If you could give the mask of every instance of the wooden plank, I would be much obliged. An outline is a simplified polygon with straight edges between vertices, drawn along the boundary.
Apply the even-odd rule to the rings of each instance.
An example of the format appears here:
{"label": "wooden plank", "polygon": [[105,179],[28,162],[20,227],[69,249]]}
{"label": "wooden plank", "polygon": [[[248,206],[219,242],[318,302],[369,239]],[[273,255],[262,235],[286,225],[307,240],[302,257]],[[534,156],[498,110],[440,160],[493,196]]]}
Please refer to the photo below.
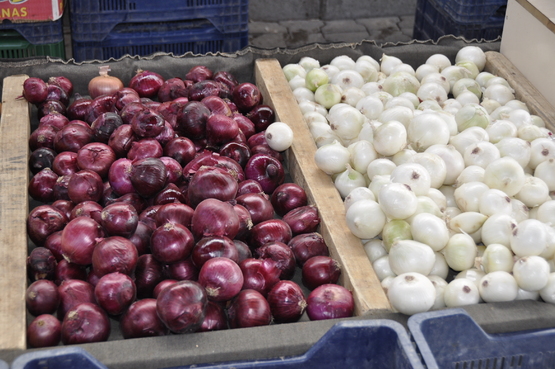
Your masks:
{"label": "wooden plank", "polygon": [[29,106],[26,100],[17,98],[21,95],[23,83],[29,76],[23,75],[6,77],[3,82],[2,103],[2,113],[0,121],[0,148],[2,152],[0,159],[0,312],[0,349],[26,349],[26,316],[25,295],[27,280],[26,273],[27,243],[26,221],[28,212],[28,198],[27,189],[29,177],[27,168],[28,158],[28,138],[30,134],[30,127]]}
{"label": "wooden plank", "polygon": [[264,103],[272,106],[275,111],[277,120],[289,124],[294,132],[294,143],[287,153],[288,167],[293,180],[307,191],[310,201],[318,207],[321,218],[321,227],[320,232],[328,245],[331,255],[342,265],[342,279],[340,283],[353,292],[356,306],[356,315],[361,315],[369,310],[378,309],[390,309],[390,304],[385,294],[359,239],[352,234],[346,225],[344,208],[343,203],[329,176],[317,168],[314,162],[314,156],[317,149],[304,118],[281,69],[279,62],[275,59],[257,59],[255,66],[255,73],[256,83],[264,97]]}
{"label": "wooden plank", "polygon": [[487,60],[485,70],[495,75],[505,78],[515,91],[515,98],[527,104],[531,113],[540,116],[544,121],[548,129],[555,130],[555,109],[545,98],[507,58],[499,52],[489,51],[485,53]]}

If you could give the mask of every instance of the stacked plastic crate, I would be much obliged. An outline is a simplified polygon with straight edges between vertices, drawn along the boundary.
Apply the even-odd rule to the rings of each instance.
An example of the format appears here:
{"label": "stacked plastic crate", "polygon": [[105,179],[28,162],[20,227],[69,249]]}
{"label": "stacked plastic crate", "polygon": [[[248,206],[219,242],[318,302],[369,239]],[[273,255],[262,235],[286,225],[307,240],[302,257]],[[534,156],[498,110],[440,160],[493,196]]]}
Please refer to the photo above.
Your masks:
{"label": "stacked plastic crate", "polygon": [[451,35],[460,36],[470,40],[475,39],[494,40],[501,36],[505,17],[505,11],[508,0],[417,0],[413,38],[419,40],[435,40],[444,35]]}
{"label": "stacked plastic crate", "polygon": [[119,58],[127,54],[144,56],[157,52],[165,52],[180,55],[189,52],[204,54],[211,52],[235,52],[248,44],[248,0],[167,0],[163,1],[139,0],[71,0],[70,5],[70,18],[72,38],[73,57],[78,61],[97,59],[104,60],[111,58]]}

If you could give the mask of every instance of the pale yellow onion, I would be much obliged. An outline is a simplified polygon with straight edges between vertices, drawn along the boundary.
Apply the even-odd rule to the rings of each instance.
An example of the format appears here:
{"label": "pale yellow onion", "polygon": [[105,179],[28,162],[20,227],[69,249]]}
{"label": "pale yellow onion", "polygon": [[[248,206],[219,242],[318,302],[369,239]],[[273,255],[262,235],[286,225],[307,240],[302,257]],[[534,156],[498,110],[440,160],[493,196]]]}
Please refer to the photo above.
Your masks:
{"label": "pale yellow onion", "polygon": [[323,106],[324,108],[329,109],[333,106],[337,104],[341,101],[342,94],[342,90],[339,86],[332,84],[324,84],[326,85],[319,86],[313,94],[313,100]]}
{"label": "pale yellow onion", "polygon": [[482,182],[476,181],[471,181],[469,182],[463,183],[455,189],[454,194],[456,203],[459,208],[464,212],[479,212],[480,208],[480,198],[483,193],[490,188]]}
{"label": "pale yellow onion", "polygon": [[403,220],[398,219],[394,219],[387,222],[384,226],[381,236],[384,248],[389,253],[392,245],[399,240],[412,240],[411,225],[407,222]]}
{"label": "pale yellow onion", "polygon": [[475,259],[477,252],[476,244],[472,238],[472,237],[464,233],[457,233],[451,236],[446,246],[442,251],[450,268],[456,271],[460,271],[471,268],[474,264]]}
{"label": "pale yellow onion", "polygon": [[405,92],[409,92],[417,94],[420,84],[419,80],[412,74],[408,73],[404,71],[397,71],[393,70],[384,81],[382,86],[384,91],[390,94],[395,97]]}
{"label": "pale yellow onion", "polygon": [[486,247],[484,253],[480,258],[480,265],[486,273],[497,271],[511,272],[513,268],[514,262],[514,255],[512,251],[504,245],[500,244],[491,244]]}
{"label": "pale yellow onion", "polygon": [[383,256],[387,255],[387,252],[384,247],[381,239],[377,238],[373,238],[363,243],[363,247],[371,263],[372,263]]}
{"label": "pale yellow onion", "polygon": [[489,115],[485,109],[481,105],[474,103],[470,103],[465,105],[460,109],[457,112],[455,116],[459,131],[461,132],[470,127],[478,126],[485,129],[490,123],[491,119]]}
{"label": "pale yellow onion", "polygon": [[459,278],[451,281],[444,289],[444,300],[446,307],[452,308],[476,304],[480,302],[480,294],[477,285],[471,280],[464,278]]}
{"label": "pale yellow onion", "polygon": [[512,301],[516,299],[518,292],[518,285],[514,277],[510,273],[503,271],[496,271],[487,274],[481,279],[478,285],[480,296],[485,302],[503,302]]}
{"label": "pale yellow onion", "polygon": [[471,76],[471,72],[467,69],[460,66],[452,65],[443,69],[440,73],[445,76],[450,83],[451,88],[457,80]]}
{"label": "pale yellow onion", "polygon": [[464,91],[469,91],[473,93],[480,100],[482,96],[482,91],[480,86],[478,82],[474,79],[470,78],[463,78],[456,81],[453,86],[451,90],[452,95],[456,98]]}
{"label": "pale yellow onion", "polygon": [[378,154],[385,156],[391,156],[402,150],[407,145],[407,132],[405,126],[401,123],[397,121],[390,121],[377,127],[374,133],[374,148]]}
{"label": "pale yellow onion", "polygon": [[416,211],[418,203],[416,194],[407,185],[400,183],[391,183],[385,184],[378,193],[378,202],[384,213],[391,219],[404,219],[409,217]]}
{"label": "pale yellow onion", "polygon": [[386,217],[380,206],[376,201],[366,199],[354,203],[346,212],[346,222],[349,229],[356,237],[363,239],[371,239],[380,234],[386,222]]}
{"label": "pale yellow onion", "polygon": [[391,247],[389,251],[389,263],[393,272],[398,275],[405,273],[414,272],[425,275],[429,274],[433,267],[435,262],[435,253],[429,246],[420,242],[412,240],[397,240]]}
{"label": "pale yellow onion", "polygon": [[445,221],[435,215],[428,213],[421,213],[412,218],[411,226],[412,238],[427,245],[435,251],[440,251],[446,246],[449,240],[449,232]]}
{"label": "pale yellow onion", "polygon": [[545,228],[545,224],[535,219],[528,219],[518,223],[516,227],[510,234],[510,247],[514,254],[521,257],[526,256],[540,255],[544,251],[547,246],[547,236],[548,234]]}
{"label": "pale yellow onion", "polygon": [[474,62],[462,60],[463,61],[456,62],[455,65],[458,66],[462,67],[468,70],[470,74],[469,73],[469,78],[475,79],[480,72],[480,70]]}
{"label": "pale yellow onion", "polygon": [[522,257],[515,261],[512,271],[514,277],[519,287],[528,291],[538,291],[546,286],[549,278],[550,270],[549,264],[543,257],[537,256],[530,256],[526,257]]}
{"label": "pale yellow onion", "polygon": [[296,76],[299,76],[303,78],[306,76],[306,71],[302,66],[297,63],[291,63],[284,66],[283,66],[282,70],[287,80],[288,81],[289,81]]}

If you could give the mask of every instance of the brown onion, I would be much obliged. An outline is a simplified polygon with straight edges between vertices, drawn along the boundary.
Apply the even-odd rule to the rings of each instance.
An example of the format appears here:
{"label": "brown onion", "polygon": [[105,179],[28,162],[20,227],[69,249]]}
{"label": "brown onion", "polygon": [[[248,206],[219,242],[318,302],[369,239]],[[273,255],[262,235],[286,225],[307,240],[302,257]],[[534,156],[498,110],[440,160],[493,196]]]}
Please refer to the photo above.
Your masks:
{"label": "brown onion", "polygon": [[119,78],[112,76],[108,75],[108,72],[112,69],[107,65],[99,67],[99,75],[91,79],[88,85],[88,90],[89,94],[93,99],[99,96],[104,95],[110,95],[125,87]]}

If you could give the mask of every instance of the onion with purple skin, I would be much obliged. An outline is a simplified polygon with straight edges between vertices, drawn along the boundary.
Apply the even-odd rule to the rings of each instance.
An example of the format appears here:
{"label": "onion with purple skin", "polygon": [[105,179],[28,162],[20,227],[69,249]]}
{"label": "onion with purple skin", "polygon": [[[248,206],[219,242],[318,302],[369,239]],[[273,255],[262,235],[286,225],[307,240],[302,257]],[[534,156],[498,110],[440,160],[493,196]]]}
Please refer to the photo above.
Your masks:
{"label": "onion with purple skin", "polygon": [[341,269],[337,261],[328,256],[314,256],[305,262],[302,268],[302,281],[304,285],[311,290],[313,290],[319,286],[325,284],[336,284],[338,281],[341,274]]}
{"label": "onion with purple skin", "polygon": [[245,180],[245,175],[242,167],[234,160],[230,158],[208,150],[205,150],[198,155],[183,168],[183,175],[184,179],[188,180],[203,166],[215,166],[227,171],[239,182]]}
{"label": "onion with purple skin", "polygon": [[130,124],[133,117],[136,114],[140,111],[147,109],[146,105],[141,102],[133,102],[126,105],[120,110],[119,114],[124,124]]}
{"label": "onion with purple skin", "polygon": [[164,128],[165,124],[165,120],[158,114],[151,109],[144,109],[138,111],[131,119],[130,123],[132,127],[134,132],[138,137],[145,138],[153,138],[161,134]]}
{"label": "onion with purple skin", "polygon": [[149,226],[144,222],[139,220],[137,227],[135,231],[128,239],[133,243],[137,250],[139,256],[146,254],[150,252],[150,239],[151,235],[155,228]]}
{"label": "onion with purple skin", "polygon": [[27,221],[27,233],[32,242],[37,246],[43,245],[48,236],[55,232],[62,230],[68,221],[64,213],[58,209],[50,205],[39,205],[30,211]]}
{"label": "onion with purple skin", "polygon": [[27,328],[27,342],[30,347],[37,348],[56,346],[60,343],[61,335],[61,322],[54,316],[50,314],[42,314],[33,319]]}
{"label": "onion with purple skin", "polygon": [[158,135],[153,138],[158,141],[162,146],[165,146],[172,138],[176,137],[176,134],[174,129],[169,122],[165,121],[164,120],[164,125],[162,131],[159,135]]}
{"label": "onion with purple skin", "polygon": [[43,245],[45,247],[50,250],[58,262],[58,264],[61,260],[65,260],[62,255],[61,242],[61,238],[62,230],[60,230],[53,233],[47,237]]}
{"label": "onion with purple skin", "polygon": [[249,211],[253,225],[255,225],[261,222],[269,220],[274,218],[274,210],[268,195],[262,192],[260,193],[247,193],[243,195],[239,196],[235,199],[237,203],[243,206]]}
{"label": "onion with purple skin", "polygon": [[329,256],[329,250],[325,241],[321,234],[317,232],[311,232],[313,233],[308,233],[296,235],[289,241],[288,246],[293,250],[298,265],[302,267],[307,260],[315,256]]}
{"label": "onion with purple skin", "polygon": [[231,328],[241,328],[270,325],[272,319],[270,307],[266,299],[258,292],[251,289],[242,290],[232,301],[228,308],[228,320]]}
{"label": "onion with purple skin", "polygon": [[249,247],[246,243],[240,240],[236,239],[233,240],[238,252],[238,259],[237,263],[239,264],[244,260],[253,257],[252,252]]}
{"label": "onion with purple skin", "polygon": [[156,112],[162,116],[170,125],[174,130],[177,126],[177,116],[179,112],[190,100],[186,97],[179,97],[173,100],[164,102],[156,109]]}
{"label": "onion with purple skin", "polygon": [[80,169],[77,163],[77,152],[68,151],[59,152],[54,159],[51,167],[54,172],[60,176],[65,175],[69,175],[78,172]]}
{"label": "onion with purple skin", "polygon": [[237,197],[249,193],[262,193],[263,191],[262,187],[261,187],[260,183],[253,179],[247,179],[238,183]]}
{"label": "onion with purple skin", "polygon": [[221,201],[217,199],[206,199],[199,203],[195,209],[191,222],[191,230],[196,239],[199,240],[204,237],[215,236],[224,236],[233,239],[237,234],[239,230],[239,218],[232,205],[226,202]]}
{"label": "onion with purple skin", "polygon": [[114,191],[121,196],[128,193],[134,193],[135,189],[131,183],[132,161],[126,158],[121,158],[114,161],[110,167],[108,174],[108,180],[113,190]]}
{"label": "onion with purple skin", "polygon": [[251,148],[251,154],[253,155],[260,154],[267,155],[276,159],[281,162],[282,162],[284,158],[282,154],[279,152],[273,149],[267,144],[262,144],[260,145],[256,145]]}
{"label": "onion with purple skin", "polygon": [[105,178],[108,174],[111,165],[116,159],[116,155],[112,148],[106,144],[99,142],[91,142],[79,149],[77,153],[77,164],[81,170],[90,170],[98,173],[101,178]]}
{"label": "onion with purple skin", "polygon": [[90,107],[91,102],[93,101],[92,98],[84,98],[79,94],[75,92],[73,102],[67,107],[66,112],[68,119],[73,120],[84,120]]}
{"label": "onion with purple skin", "polygon": [[116,112],[116,109],[114,105],[115,100],[113,95],[100,95],[92,100],[89,106],[89,110],[87,112],[84,121],[90,124],[103,113],[112,112]]}
{"label": "onion with purple skin", "polygon": [[179,281],[163,289],[158,296],[156,305],[158,316],[166,326],[174,333],[188,333],[197,331],[200,327],[205,317],[206,306],[208,301],[206,293],[203,287],[195,281]]}
{"label": "onion with purple skin", "polygon": [[269,155],[263,154],[253,154],[245,166],[244,170],[246,179],[253,179],[259,181],[266,194],[270,194],[280,185],[284,183],[285,175],[283,164],[277,159]]}
{"label": "onion with purple skin", "polygon": [[196,65],[198,66],[194,66],[186,73],[185,78],[194,82],[195,83],[200,81],[213,79],[214,74],[212,70],[205,66],[201,65]]}
{"label": "onion with purple skin", "polygon": [[209,300],[220,302],[228,301],[237,295],[241,291],[243,284],[243,274],[236,262],[226,257],[216,257],[206,261],[200,269],[198,279],[198,283],[205,288]]}
{"label": "onion with purple skin", "polygon": [[253,289],[260,293],[265,297],[271,289],[280,279],[281,270],[277,267],[277,263],[270,259],[263,259],[247,258],[240,263],[239,266],[244,278],[242,289]]}
{"label": "onion with purple skin", "polygon": [[255,249],[264,245],[270,242],[281,242],[285,244],[288,244],[292,237],[291,229],[287,223],[280,219],[271,219],[255,224],[250,231],[249,244],[251,248]]}
{"label": "onion with purple skin", "polygon": [[48,125],[52,126],[58,130],[69,124],[70,120],[66,116],[59,113],[52,113],[42,117],[39,122],[39,126],[44,125]]}
{"label": "onion with purple skin", "polygon": [[151,237],[151,250],[154,257],[159,261],[163,263],[171,263],[186,259],[190,256],[194,246],[194,239],[190,230],[181,224],[173,223],[165,223],[165,224],[155,229]]}
{"label": "onion with purple skin", "polygon": [[268,145],[265,134],[265,132],[259,132],[254,134],[248,138],[247,143],[248,145],[251,149],[257,146],[264,145]]}
{"label": "onion with purple skin", "polygon": [[179,188],[173,183],[170,183],[163,189],[152,199],[154,204],[164,205],[171,203],[183,203],[187,202],[185,196]]}
{"label": "onion with purple skin", "polygon": [[196,153],[195,147],[193,142],[189,138],[180,136],[172,139],[164,146],[164,155],[170,157],[174,159],[182,166],[187,164],[195,157]]}
{"label": "onion with purple skin", "polygon": [[114,130],[111,135],[108,141],[108,145],[113,149],[116,154],[118,158],[126,157],[128,152],[135,141],[137,141],[137,138],[130,124],[123,124]]}
{"label": "onion with purple skin", "polygon": [[48,167],[52,169],[52,164],[57,155],[56,151],[51,148],[45,147],[41,147],[31,152],[28,163],[29,169],[34,175],[39,172],[43,169]]}
{"label": "onion with purple skin", "polygon": [[251,154],[250,149],[247,144],[243,143],[235,142],[229,142],[220,147],[219,152],[220,155],[228,157],[236,161],[240,166],[244,167],[250,158]]}
{"label": "onion with purple skin", "polygon": [[57,200],[52,203],[52,206],[62,211],[66,216],[69,219],[71,212],[75,206],[75,204],[69,200],[61,199]]}
{"label": "onion with purple skin", "polygon": [[97,274],[93,268],[92,267],[89,269],[89,273],[87,275],[86,281],[93,286],[93,291],[94,293],[94,288],[98,282],[101,277],[101,276]]}
{"label": "onion with purple skin", "polygon": [[95,287],[95,295],[97,303],[110,315],[120,315],[135,301],[136,295],[136,287],[134,282],[128,275],[117,272],[109,273],[101,277]]}
{"label": "onion with purple skin", "polygon": [[222,84],[216,81],[210,80],[203,80],[194,83],[189,89],[189,99],[193,101],[200,101],[208,96],[220,96],[221,98],[222,92]]}
{"label": "onion with purple skin", "polygon": [[310,320],[320,320],[341,318],[345,318],[353,316],[354,310],[354,300],[351,292],[344,287],[336,284],[325,284],[318,287],[311,292],[307,299],[307,314]]}
{"label": "onion with purple skin", "polygon": [[56,147],[56,136],[63,130],[59,130],[55,127],[47,125],[43,125],[38,127],[33,131],[29,137],[29,147],[31,151],[33,151],[39,148],[44,147],[54,149],[58,151]]}
{"label": "onion with purple skin", "polygon": [[54,193],[54,200],[57,201],[71,201],[68,194],[69,181],[70,181],[72,174],[68,175],[59,176],[53,187]]}
{"label": "onion with purple skin", "polygon": [[60,299],[58,291],[58,286],[53,281],[42,279],[32,283],[26,288],[25,299],[27,309],[32,315],[37,316],[44,314],[54,314],[56,311],[60,302]]}
{"label": "onion with purple skin", "polygon": [[313,205],[305,205],[291,210],[282,217],[282,220],[286,222],[290,227],[294,236],[298,234],[316,232],[318,227],[320,223],[320,218],[317,207]]}
{"label": "onion with purple skin", "polygon": [[59,86],[61,88],[65,91],[68,96],[71,96],[73,93],[73,84],[70,79],[64,76],[53,76],[48,78],[48,84],[55,85]]}
{"label": "onion with purple skin", "polygon": [[295,282],[287,280],[281,280],[269,291],[267,298],[273,318],[276,323],[288,323],[298,321],[302,316],[307,306],[307,302],[301,287]]}
{"label": "onion with purple skin", "polygon": [[217,114],[221,114],[226,116],[231,117],[233,113],[228,105],[225,100],[218,96],[208,96],[201,100],[202,103],[206,105],[213,115]]}
{"label": "onion with purple skin", "polygon": [[45,247],[40,246],[34,248],[30,253],[26,260],[27,270],[27,274],[29,278],[32,282],[43,279],[53,280],[54,278],[57,265],[57,261],[53,254],[49,249]]}
{"label": "onion with purple skin", "polygon": [[244,135],[247,140],[253,135],[256,133],[256,129],[254,123],[248,118],[242,114],[238,113],[233,113],[232,117],[237,123],[239,128]]}
{"label": "onion with purple skin", "polygon": [[198,281],[199,268],[193,262],[191,257],[187,258],[188,259],[165,265],[165,271],[166,275],[171,279],[179,281],[184,280]]}
{"label": "onion with purple skin", "polygon": [[93,141],[94,134],[91,128],[78,123],[71,122],[57,132],[54,141],[54,149],[58,152],[69,151],[78,152],[81,147]]}
{"label": "onion with purple skin", "polygon": [[96,274],[101,277],[109,273],[118,272],[129,275],[132,275],[136,266],[138,258],[138,253],[136,248],[128,239],[118,236],[112,236],[103,239],[97,243],[92,255],[92,266]]}
{"label": "onion with purple skin", "polygon": [[46,100],[41,103],[37,104],[37,116],[39,119],[48,114],[50,114],[54,112],[66,115],[66,106],[59,101],[55,100]]}
{"label": "onion with purple skin", "polygon": [[165,187],[167,179],[167,169],[163,162],[158,158],[146,158],[135,161],[134,160],[131,175],[131,181],[137,193],[144,197],[150,197]]}
{"label": "onion with purple skin", "polygon": [[61,283],[58,289],[60,301],[57,314],[59,319],[63,319],[67,311],[79,304],[84,303],[92,303],[96,304],[96,300],[94,294],[94,286],[86,281],[80,280],[66,280]]}
{"label": "onion with purple skin", "polygon": [[130,236],[134,233],[137,227],[139,220],[138,214],[134,206],[123,202],[116,202],[105,206],[101,213],[101,225],[110,236],[120,236],[128,238]]}
{"label": "onion with purple skin", "polygon": [[191,101],[184,105],[182,110],[178,112],[176,120],[176,131],[181,135],[193,140],[204,138],[206,135],[206,122],[211,113],[209,109],[201,101]]}
{"label": "onion with purple skin", "polygon": [[91,170],[85,170],[87,169],[74,173],[71,177],[68,184],[68,195],[71,201],[77,204],[86,201],[93,201],[98,202],[102,199],[104,187],[102,179],[98,173]]}
{"label": "onion with purple skin", "polygon": [[201,326],[198,331],[200,332],[204,332],[222,330],[228,329],[227,317],[224,309],[221,304],[217,303],[213,301],[208,301],[206,309],[206,315]]}
{"label": "onion with purple skin", "polygon": [[214,74],[212,78],[212,79],[226,85],[232,90],[233,90],[233,88],[239,84],[239,83],[236,78],[231,72],[225,71],[219,71],[215,73]]}
{"label": "onion with purple skin", "polygon": [[42,79],[34,77],[30,77],[25,80],[23,84],[23,91],[22,95],[29,103],[33,104],[37,104],[43,102],[46,98],[48,94],[48,87],[46,83]]}
{"label": "onion with purple skin", "polygon": [[64,281],[72,279],[85,280],[87,279],[87,272],[86,267],[81,266],[73,263],[71,263],[64,259],[58,261],[58,264],[56,270],[54,281],[58,286]]}
{"label": "onion with purple skin", "polygon": [[63,89],[59,86],[52,84],[47,84],[47,96],[45,100],[49,101],[52,100],[61,102],[64,106],[68,106],[69,104],[69,97],[64,89]]}
{"label": "onion with purple skin", "polygon": [[146,298],[141,300],[135,301],[121,317],[119,326],[124,339],[161,336],[169,334],[169,330],[158,317],[156,309],[156,299],[152,298]]}
{"label": "onion with purple skin", "polygon": [[172,184],[177,183],[182,179],[183,169],[180,163],[176,160],[170,157],[166,156],[161,156],[160,158],[166,167],[168,175],[167,182]]}
{"label": "onion with purple skin", "polygon": [[156,224],[155,217],[158,210],[162,205],[151,205],[143,210],[139,215],[139,221],[145,222],[148,226],[154,229],[158,227]]}
{"label": "onion with purple skin", "polygon": [[131,88],[125,87],[114,93],[114,103],[115,107],[119,110],[123,109],[127,104],[135,102],[140,102],[140,98],[137,92]]}
{"label": "onion with purple skin", "polygon": [[277,267],[281,270],[280,279],[292,279],[296,270],[296,260],[293,251],[285,244],[281,242],[269,242],[255,250],[255,255],[261,259],[270,259],[277,263]]}
{"label": "onion with purple skin", "polygon": [[137,291],[137,298],[139,299],[152,297],[153,291],[157,284],[161,282],[164,278],[164,271],[163,264],[158,261],[150,254],[143,254],[138,258],[135,270],[135,283]]}
{"label": "onion with purple skin", "polygon": [[232,239],[224,236],[207,236],[200,239],[194,246],[191,257],[195,265],[200,268],[210,259],[218,257],[225,257],[230,259],[237,263],[239,255],[236,246]]}
{"label": "onion with purple skin", "polygon": [[253,84],[248,82],[244,82],[239,84],[233,88],[232,93],[232,99],[233,101],[241,112],[246,113],[253,109],[256,106],[260,104],[262,99],[260,91],[257,86]]}
{"label": "onion with purple skin", "polygon": [[206,130],[207,144],[211,147],[217,148],[221,145],[231,141],[240,133],[239,128],[236,121],[230,117],[226,115],[222,114],[213,114],[208,117],[206,124]]}
{"label": "onion with purple skin", "polygon": [[80,216],[70,221],[65,227],[62,232],[61,242],[63,255],[66,260],[79,265],[88,265],[92,263],[93,253],[96,247],[97,241],[104,235],[100,224],[91,218],[83,216]]}
{"label": "onion with purple skin", "polygon": [[192,176],[188,188],[188,197],[190,205],[194,208],[204,200],[210,198],[225,201],[233,200],[236,196],[238,184],[236,179],[224,169],[217,167],[208,167],[202,167]]}
{"label": "onion with purple skin", "polygon": [[156,286],[153,291],[153,298],[157,299],[157,298],[161,292],[162,291],[167,287],[176,283],[180,281],[173,279],[165,279],[156,285]]}
{"label": "onion with purple skin", "polygon": [[72,210],[69,219],[72,220],[78,217],[85,216],[91,218],[100,224],[101,220],[101,212],[103,208],[100,204],[94,201],[86,201],[76,204]]}
{"label": "onion with purple skin", "polygon": [[97,305],[90,303],[82,303],[69,310],[63,319],[61,330],[61,340],[64,345],[90,343],[107,341],[111,330],[109,319],[105,312]]}
{"label": "onion with purple skin", "polygon": [[94,136],[95,141],[101,142],[107,144],[111,135],[117,128],[123,124],[121,117],[117,113],[111,112],[107,112],[98,116],[91,124],[91,129],[93,130]]}
{"label": "onion with purple skin", "polygon": [[173,77],[168,79],[164,81],[157,93],[158,101],[162,102],[166,102],[171,101],[179,97],[188,97],[188,90],[184,83],[182,79],[177,77]]}
{"label": "onion with purple skin", "polygon": [[126,156],[130,160],[134,161],[147,158],[160,158],[163,154],[163,147],[156,139],[152,138],[144,138],[133,142],[130,146]]}
{"label": "onion with purple skin", "polygon": [[111,198],[107,198],[104,203],[105,207],[112,204],[117,203],[121,203],[125,204],[130,205],[135,209],[137,213],[141,212],[146,208],[147,204],[146,200],[137,193],[130,193],[117,197]]}
{"label": "onion with purple skin", "polygon": [[156,213],[155,220],[158,227],[166,223],[177,223],[189,228],[191,224],[192,217],[195,211],[188,205],[181,203],[169,203],[161,206]]}
{"label": "onion with purple skin", "polygon": [[275,211],[278,215],[283,217],[285,214],[294,209],[308,204],[308,200],[306,192],[302,187],[294,183],[288,182],[277,187],[273,192],[270,199]]}
{"label": "onion with purple skin", "polygon": [[45,203],[51,202],[55,199],[54,186],[58,179],[59,178],[57,174],[49,168],[45,168],[33,176],[29,182],[28,189],[28,193],[34,200],[39,201]]}
{"label": "onion with purple skin", "polygon": [[239,204],[235,204],[233,207],[239,218],[240,225],[239,230],[236,236],[236,239],[240,239],[242,240],[247,239],[251,228],[253,227],[252,219],[250,213],[247,208]]}
{"label": "onion with purple skin", "polygon": [[164,78],[159,74],[155,72],[146,70],[141,70],[139,69],[135,75],[131,79],[129,83],[129,87],[133,89],[138,93],[140,97],[152,98],[157,96],[159,90],[164,82]]}

